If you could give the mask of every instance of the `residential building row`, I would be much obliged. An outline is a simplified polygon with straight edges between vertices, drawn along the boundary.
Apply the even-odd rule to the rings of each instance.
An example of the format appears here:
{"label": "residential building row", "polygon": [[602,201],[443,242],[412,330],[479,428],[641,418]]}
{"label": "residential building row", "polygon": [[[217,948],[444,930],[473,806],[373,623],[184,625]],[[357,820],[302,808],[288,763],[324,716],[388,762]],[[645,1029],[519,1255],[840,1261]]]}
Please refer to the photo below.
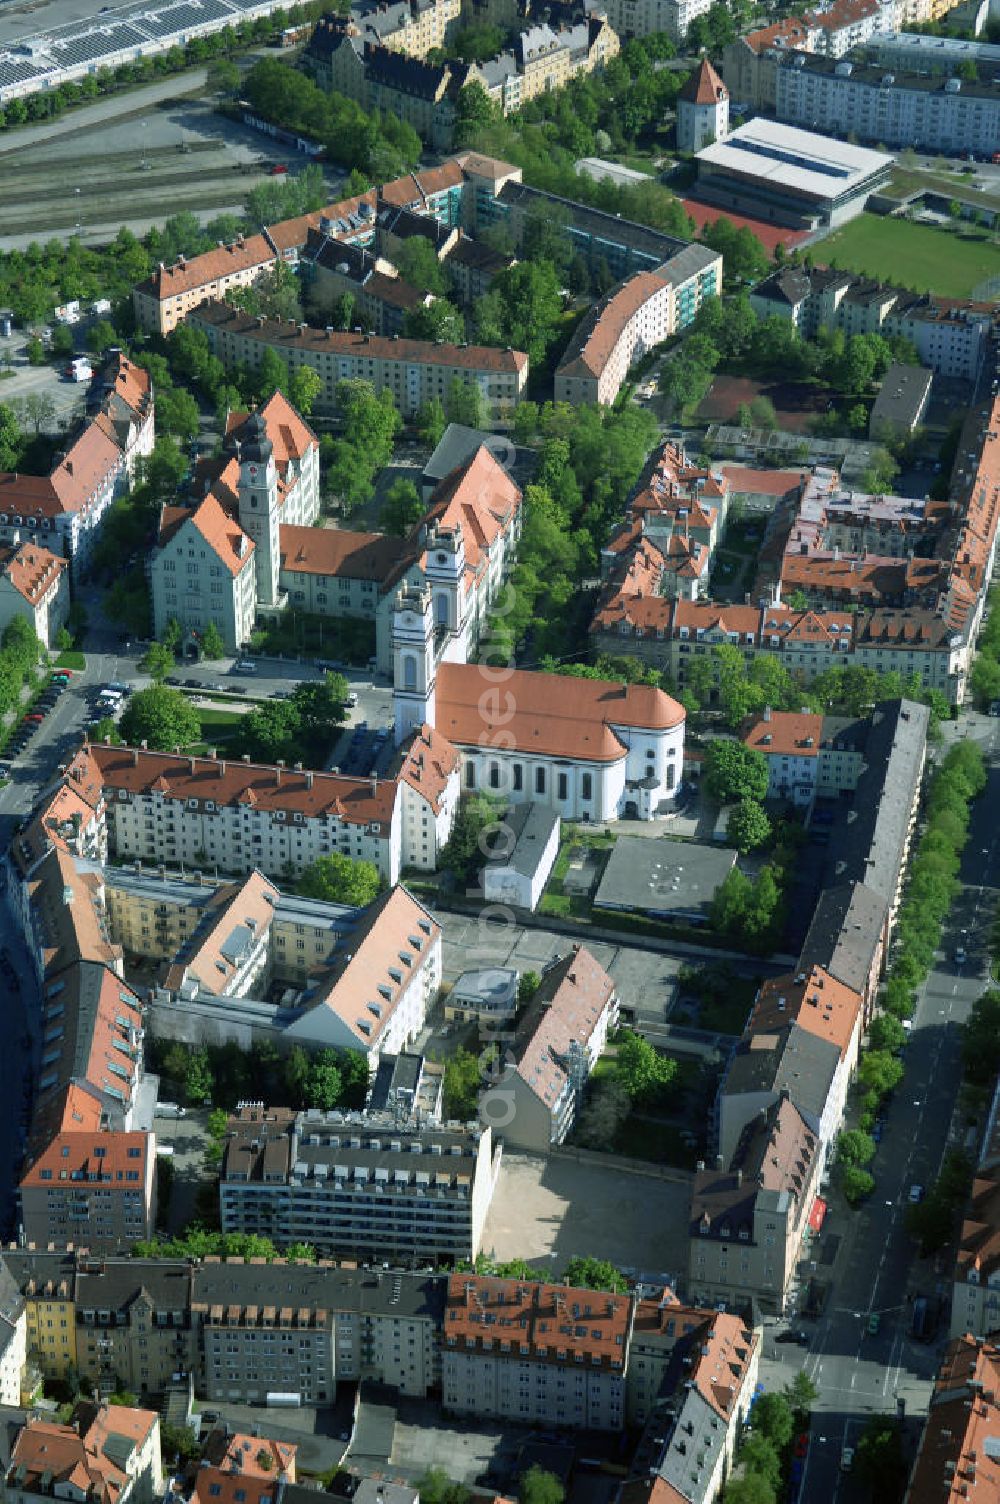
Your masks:
{"label": "residential building row", "polygon": [[975,154],[990,160],[1000,135],[1000,81],[936,75],[897,68],[888,73],[883,63],[851,58],[836,59],[795,52],[779,56],[774,75],[776,117],[781,121],[839,135],[846,132],[863,140],[882,143],[891,148],[915,148],[955,155]]}
{"label": "residential building row", "polygon": [[86,565],[102,522],[114,500],[132,485],[139,460],[153,452],[155,401],[149,373],[114,351],[96,376],[88,398],[88,415],[55,459],[48,476],[0,472],[0,545],[4,554],[0,609],[26,617],[46,643],[53,641],[68,609],[68,575],[75,579]]}
{"label": "residential building row", "polygon": [[[780,476],[759,557],[756,587],[759,604],[723,605],[706,600],[710,556],[725,516],[732,483],[725,471],[710,470],[702,478],[668,442],[632,500],[629,513],[602,556],[605,585],[589,631],[596,651],[630,653],[669,673],[679,690],[687,687],[690,665],[722,642],[739,648],[749,663],[759,655],[774,655],[804,684],[826,669],[855,664],[912,676],[958,705],[965,699],[968,674],[996,552],[1000,502],[1000,397],[975,404],[964,424],[952,478],[955,500],[949,505],[843,492],[836,472],[819,467],[809,477]],[[811,607],[799,612],[782,604],[782,590],[804,593]],[[928,556],[912,551],[919,536]],[[708,505],[698,497],[699,485],[711,497]]]}
{"label": "residential building row", "polygon": [[[680,1302],[671,1290],[617,1294],[555,1284],[478,1275],[410,1273],[394,1268],[231,1260],[89,1259],[85,1254],[12,1248],[3,1254],[9,1282],[33,1317],[32,1331],[47,1333],[54,1318],[61,1341],[33,1345],[28,1356],[48,1379],[65,1377],[73,1370],[102,1387],[114,1381],[143,1396],[161,1393],[178,1371],[191,1375],[197,1393],[211,1400],[264,1405],[268,1393],[298,1394],[305,1403],[330,1406],[340,1381],[377,1380],[416,1398],[439,1394],[446,1413],[563,1429],[616,1433],[656,1418],[662,1445],[664,1405],[672,1405],[670,1434],[685,1435],[687,1417],[675,1413],[697,1394],[696,1407],[707,1405],[725,1452],[724,1473],[753,1397],[760,1357],[761,1335],[738,1316]],[[635,1460],[635,1477],[669,1476],[671,1446],[655,1452],[652,1433]],[[685,1490],[682,1497],[711,1503],[715,1458],[699,1491]]]}
{"label": "residential building row", "polygon": [[[587,322],[583,343],[592,345],[577,400],[605,400],[599,392],[616,390],[637,352],[689,325],[703,299],[721,288],[721,258],[710,249],[524,185],[520,168],[466,151],[425,172],[410,175],[315,213],[267,227],[263,234],[160,269],[132,292],[136,318],[142,328],[165,335],[184,318],[194,317],[223,361],[254,365],[264,347],[272,347],[293,370],[308,364],[323,380],[319,409],[333,409],[337,382],[357,377],[389,390],[406,417],[431,397],[445,397],[453,380],[475,383],[491,412],[509,412],[524,394],[528,358],[519,352],[471,346],[455,347],[397,337],[405,311],[417,305],[410,290],[391,275],[393,252],[401,239],[424,230],[465,301],[480,295],[507,262],[476,237],[494,225],[507,227],[516,254],[534,220],[557,216],[574,250],[591,265],[604,264],[624,285]],[[279,260],[302,269],[303,282],[316,307],[328,308],[346,291],[355,297],[379,333],[375,335],[246,317],[221,301],[230,289],[249,286]],[[654,273],[669,285],[645,289],[638,301],[630,279],[641,272]]]}
{"label": "residential building row", "polygon": [[602,13],[593,11],[558,27],[541,18],[517,32],[510,48],[483,62],[431,61],[423,54],[385,42],[372,25],[372,16],[325,17],[315,29],[305,55],[305,66],[320,84],[357,101],[367,109],[391,110],[412,126],[423,139],[440,150],[451,150],[458,114],[458,95],[468,84],[478,83],[506,116],[542,93],[563,87],[573,78],[599,70],[620,51],[619,38]]}
{"label": "residential building row", "polygon": [[612,404],[631,371],[649,352],[692,321],[705,298],[722,294],[722,258],[705,246],[690,244],[657,269],[636,272],[594,305],[578,326],[556,368],[553,391],[557,402]]}
{"label": "residential building row", "polygon": [[949,1504],[973,1497],[992,1501],[1000,1497],[1000,1457],[996,1439],[1000,1422],[1000,1351],[990,1339],[964,1333],[948,1343],[937,1371],[903,1504],[927,1504],[944,1499]]}
{"label": "residential building row", "polygon": [[[761,110],[775,111],[777,100],[777,74],[787,56],[801,54],[837,61],[853,53],[860,57],[870,56],[893,67],[906,67],[905,55],[897,49],[882,53],[887,41],[892,45],[900,36],[903,25],[937,20],[950,6],[947,0],[839,0],[835,3],[752,30],[723,47],[722,74],[734,100]],[[940,14],[931,17],[932,6]]]}
{"label": "residential building row", "polygon": [[839,799],[832,820],[820,896],[795,970],[762,984],[742,1036],[723,1071],[713,1111],[714,1165],[699,1164],[692,1189],[688,1286],[692,1299],[740,1308],[752,1298],[765,1310],[786,1311],[809,1260],[809,1243],[821,1231],[827,1207],[823,1195],[859,1054],[861,1037],[873,1013],[914,832],[922,784],[929,717],[925,707],[903,700],[878,704],[863,726],[856,726],[842,752]]}

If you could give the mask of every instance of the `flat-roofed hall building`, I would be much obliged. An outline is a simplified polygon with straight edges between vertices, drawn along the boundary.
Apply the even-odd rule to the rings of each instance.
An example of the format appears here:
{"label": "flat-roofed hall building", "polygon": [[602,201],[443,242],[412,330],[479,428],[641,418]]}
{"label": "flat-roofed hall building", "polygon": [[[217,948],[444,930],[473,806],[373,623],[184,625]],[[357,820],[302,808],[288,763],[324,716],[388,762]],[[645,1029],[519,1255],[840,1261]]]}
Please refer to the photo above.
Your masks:
{"label": "flat-roofed hall building", "polygon": [[794,227],[838,226],[861,212],[870,196],[884,188],[894,164],[887,155],[771,120],[755,118],[697,154],[699,196],[721,207]]}

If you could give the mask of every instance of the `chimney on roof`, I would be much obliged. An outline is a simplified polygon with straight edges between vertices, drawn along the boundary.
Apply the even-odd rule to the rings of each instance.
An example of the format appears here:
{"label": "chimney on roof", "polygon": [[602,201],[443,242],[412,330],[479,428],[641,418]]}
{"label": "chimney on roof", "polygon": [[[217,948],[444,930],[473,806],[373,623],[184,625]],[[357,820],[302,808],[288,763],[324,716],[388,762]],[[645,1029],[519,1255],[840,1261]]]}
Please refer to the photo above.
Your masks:
{"label": "chimney on roof", "polygon": [[137,767],[139,756],[138,749],[132,748],[132,765]]}
{"label": "chimney on roof", "polygon": [[772,718],[772,710],[769,704],[764,707],[763,717],[764,721],[769,723]]}
{"label": "chimney on roof", "polygon": [[373,772],[371,775],[371,782],[370,791],[373,798],[376,796],[378,784],[377,774]]}
{"label": "chimney on roof", "polygon": [[313,786],[313,773],[310,771],[306,771],[305,776],[306,786],[308,790],[311,790]]}
{"label": "chimney on roof", "polygon": [[741,1167],[737,1167],[735,1174],[736,1185],[738,1188],[742,1187],[743,1179],[743,1171]]}

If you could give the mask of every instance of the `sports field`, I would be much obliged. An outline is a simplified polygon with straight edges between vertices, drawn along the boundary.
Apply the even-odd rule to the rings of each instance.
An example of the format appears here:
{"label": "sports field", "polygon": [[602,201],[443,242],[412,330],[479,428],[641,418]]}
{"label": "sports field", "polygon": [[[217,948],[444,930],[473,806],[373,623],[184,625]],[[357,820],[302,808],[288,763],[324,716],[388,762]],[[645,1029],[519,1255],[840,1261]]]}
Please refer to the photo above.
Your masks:
{"label": "sports field", "polygon": [[938,228],[864,213],[811,248],[816,264],[827,265],[835,262],[837,269],[854,271],[921,291],[932,291],[945,296],[968,297],[980,283],[1000,275],[1000,248],[988,238],[963,238],[948,227]]}

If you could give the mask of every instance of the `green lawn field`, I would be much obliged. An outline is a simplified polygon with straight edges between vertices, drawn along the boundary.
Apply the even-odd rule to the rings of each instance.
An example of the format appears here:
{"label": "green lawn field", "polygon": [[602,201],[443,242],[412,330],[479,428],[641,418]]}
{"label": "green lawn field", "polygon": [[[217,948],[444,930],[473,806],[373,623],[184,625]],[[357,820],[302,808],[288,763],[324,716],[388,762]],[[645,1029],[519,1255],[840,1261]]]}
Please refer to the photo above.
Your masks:
{"label": "green lawn field", "polygon": [[964,239],[949,228],[921,225],[898,219],[863,214],[812,247],[813,259],[820,265],[834,264],[838,269],[856,271],[887,282],[951,297],[968,297],[977,286],[988,278],[1000,276],[1000,249],[987,238]]}

